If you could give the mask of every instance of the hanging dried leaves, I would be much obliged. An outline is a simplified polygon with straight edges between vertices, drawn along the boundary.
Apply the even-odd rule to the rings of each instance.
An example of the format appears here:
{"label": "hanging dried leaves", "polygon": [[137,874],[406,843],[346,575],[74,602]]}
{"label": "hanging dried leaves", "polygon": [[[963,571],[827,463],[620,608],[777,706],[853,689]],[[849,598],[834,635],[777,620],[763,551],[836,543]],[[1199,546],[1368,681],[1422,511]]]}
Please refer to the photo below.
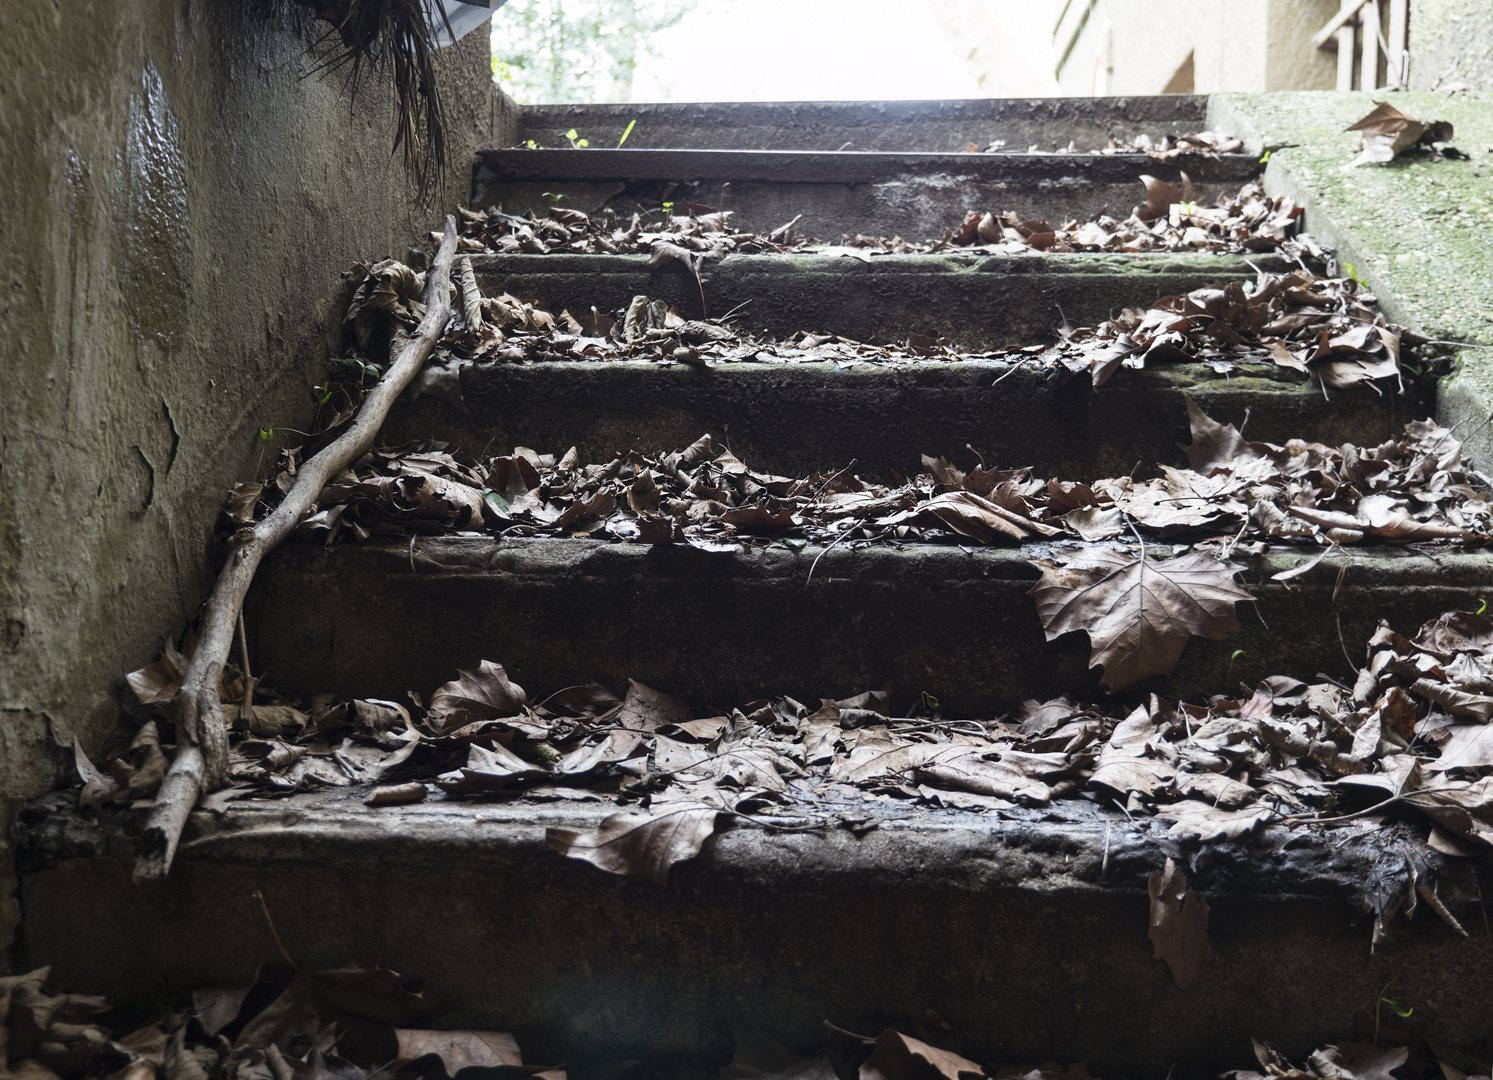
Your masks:
{"label": "hanging dried leaves", "polygon": [[1178,989],[1184,989],[1194,981],[1209,953],[1208,930],[1209,909],[1204,897],[1188,888],[1187,879],[1171,858],[1167,858],[1164,868],[1151,874],[1147,887],[1151,900],[1149,937],[1154,947],[1154,958],[1166,960]]}

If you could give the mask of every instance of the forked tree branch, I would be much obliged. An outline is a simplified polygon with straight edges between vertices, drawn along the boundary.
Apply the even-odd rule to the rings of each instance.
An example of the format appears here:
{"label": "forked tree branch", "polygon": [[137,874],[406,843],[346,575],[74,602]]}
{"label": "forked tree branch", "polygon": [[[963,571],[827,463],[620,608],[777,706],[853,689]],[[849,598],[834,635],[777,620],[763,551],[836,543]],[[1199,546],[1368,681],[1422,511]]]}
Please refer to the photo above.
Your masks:
{"label": "forked tree branch", "polygon": [[208,600],[199,639],[172,705],[178,748],[143,831],[133,878],[137,883],[164,879],[169,871],[189,815],[204,791],[221,786],[227,777],[228,732],[218,691],[220,672],[230,652],[243,601],[262,558],[294,532],[331,479],[369,451],[395,400],[424,365],[454,314],[450,293],[457,229],[454,217],[447,217],[444,236],[427,277],[424,297],[425,313],[414,335],[402,346],[389,369],[366,396],[349,429],[302,465],[290,490],[268,518],[240,532]]}

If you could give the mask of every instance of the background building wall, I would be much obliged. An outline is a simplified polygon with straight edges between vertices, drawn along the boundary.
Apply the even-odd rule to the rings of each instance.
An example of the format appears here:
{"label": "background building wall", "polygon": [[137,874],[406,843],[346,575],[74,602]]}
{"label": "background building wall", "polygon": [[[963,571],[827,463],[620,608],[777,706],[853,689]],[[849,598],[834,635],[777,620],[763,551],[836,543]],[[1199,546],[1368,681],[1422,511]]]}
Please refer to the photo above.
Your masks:
{"label": "background building wall", "polygon": [[1493,90],[1493,4],[1485,0],[1410,0],[1410,89],[1426,90],[1459,83],[1475,90]]}
{"label": "background building wall", "polygon": [[[340,273],[357,260],[402,252],[443,213],[412,206],[399,160],[392,158],[387,92],[375,87],[351,107],[338,80],[313,76],[310,47],[325,28],[287,0],[259,4],[213,0],[73,0],[64,4],[7,4],[0,11],[0,232],[7,246],[0,288],[0,722],[0,829],[19,799],[47,789],[65,767],[74,735],[96,754],[111,736],[121,675],[152,660],[166,634],[196,612],[214,573],[211,528],[228,486],[272,462],[282,439],[260,440],[259,430],[302,428],[310,418],[310,394],[336,344],[343,297]],[[465,200],[474,145],[512,137],[517,118],[492,88],[486,33],[479,30],[441,56],[453,163],[437,205],[446,209]],[[0,831],[0,904],[9,903],[3,843]],[[9,938],[9,911],[0,910],[0,949]]]}

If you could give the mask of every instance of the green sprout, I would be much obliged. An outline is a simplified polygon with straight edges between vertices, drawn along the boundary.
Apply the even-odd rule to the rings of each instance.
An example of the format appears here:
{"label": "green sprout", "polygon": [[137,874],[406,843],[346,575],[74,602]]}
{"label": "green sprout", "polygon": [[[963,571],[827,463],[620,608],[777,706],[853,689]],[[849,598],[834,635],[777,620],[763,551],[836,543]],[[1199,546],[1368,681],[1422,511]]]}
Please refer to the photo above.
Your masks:
{"label": "green sprout", "polygon": [[589,146],[589,140],[579,137],[576,128],[571,128],[566,133],[566,137],[570,142],[573,148],[584,148]]}
{"label": "green sprout", "polygon": [[1386,1005],[1401,1019],[1409,1018],[1413,1013],[1413,1008],[1401,1009],[1396,1001],[1385,996],[1393,980],[1390,980],[1382,988],[1375,1005],[1375,1027],[1373,1043],[1377,1045],[1379,1037],[1380,1021],[1380,1005]]}
{"label": "green sprout", "polygon": [[1360,286],[1364,288],[1368,288],[1368,283],[1359,273],[1356,267],[1352,264],[1345,264],[1344,267],[1350,277]]}
{"label": "green sprout", "polygon": [[549,192],[545,192],[541,195],[553,202],[557,203],[565,199],[567,195],[563,193]]}
{"label": "green sprout", "polygon": [[925,710],[930,713],[937,713],[940,708],[940,702],[938,698],[926,691],[921,691],[921,701]]}
{"label": "green sprout", "polygon": [[1261,164],[1268,163],[1272,155],[1273,151],[1267,150],[1261,157],[1259,160]]}
{"label": "green sprout", "polygon": [[538,143],[533,139],[527,139],[526,144],[527,148],[531,149],[538,149]]}
{"label": "green sprout", "polygon": [[674,206],[675,205],[673,201],[666,201],[661,204],[665,213],[671,213]]}
{"label": "green sprout", "polygon": [[1245,649],[1237,649],[1232,652],[1229,660],[1228,671],[1226,676],[1226,680],[1231,681],[1233,668],[1236,662],[1247,655]]}
{"label": "green sprout", "polygon": [[267,442],[273,437],[273,428],[261,426],[258,432],[259,437],[262,441]]}
{"label": "green sprout", "polygon": [[630,121],[618,142],[617,147],[620,149],[626,141],[636,124],[636,119]]}
{"label": "green sprout", "polygon": [[1479,605],[1476,614],[1480,616],[1484,615],[1487,609],[1487,601],[1483,598],[1479,598]]}

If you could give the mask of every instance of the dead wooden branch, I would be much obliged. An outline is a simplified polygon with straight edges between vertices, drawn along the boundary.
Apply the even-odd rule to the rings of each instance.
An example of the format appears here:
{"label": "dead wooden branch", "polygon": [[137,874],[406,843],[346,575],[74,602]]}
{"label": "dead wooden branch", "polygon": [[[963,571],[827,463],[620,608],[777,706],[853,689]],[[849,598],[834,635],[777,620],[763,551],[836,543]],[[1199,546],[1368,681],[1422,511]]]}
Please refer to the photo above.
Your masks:
{"label": "dead wooden branch", "polygon": [[263,557],[288,537],[312,508],[327,482],[369,451],[393,403],[425,363],[454,313],[451,298],[452,266],[457,236],[456,220],[448,216],[443,240],[427,277],[424,299],[425,314],[415,334],[402,345],[389,369],[368,394],[348,430],[303,465],[292,488],[272,514],[257,525],[241,530],[208,600],[199,640],[172,705],[178,748],[141,837],[141,846],[133,877],[137,883],[163,879],[169,871],[186,821],[201,794],[226,782],[228,733],[218,693],[219,676],[231,649],[244,598]]}

